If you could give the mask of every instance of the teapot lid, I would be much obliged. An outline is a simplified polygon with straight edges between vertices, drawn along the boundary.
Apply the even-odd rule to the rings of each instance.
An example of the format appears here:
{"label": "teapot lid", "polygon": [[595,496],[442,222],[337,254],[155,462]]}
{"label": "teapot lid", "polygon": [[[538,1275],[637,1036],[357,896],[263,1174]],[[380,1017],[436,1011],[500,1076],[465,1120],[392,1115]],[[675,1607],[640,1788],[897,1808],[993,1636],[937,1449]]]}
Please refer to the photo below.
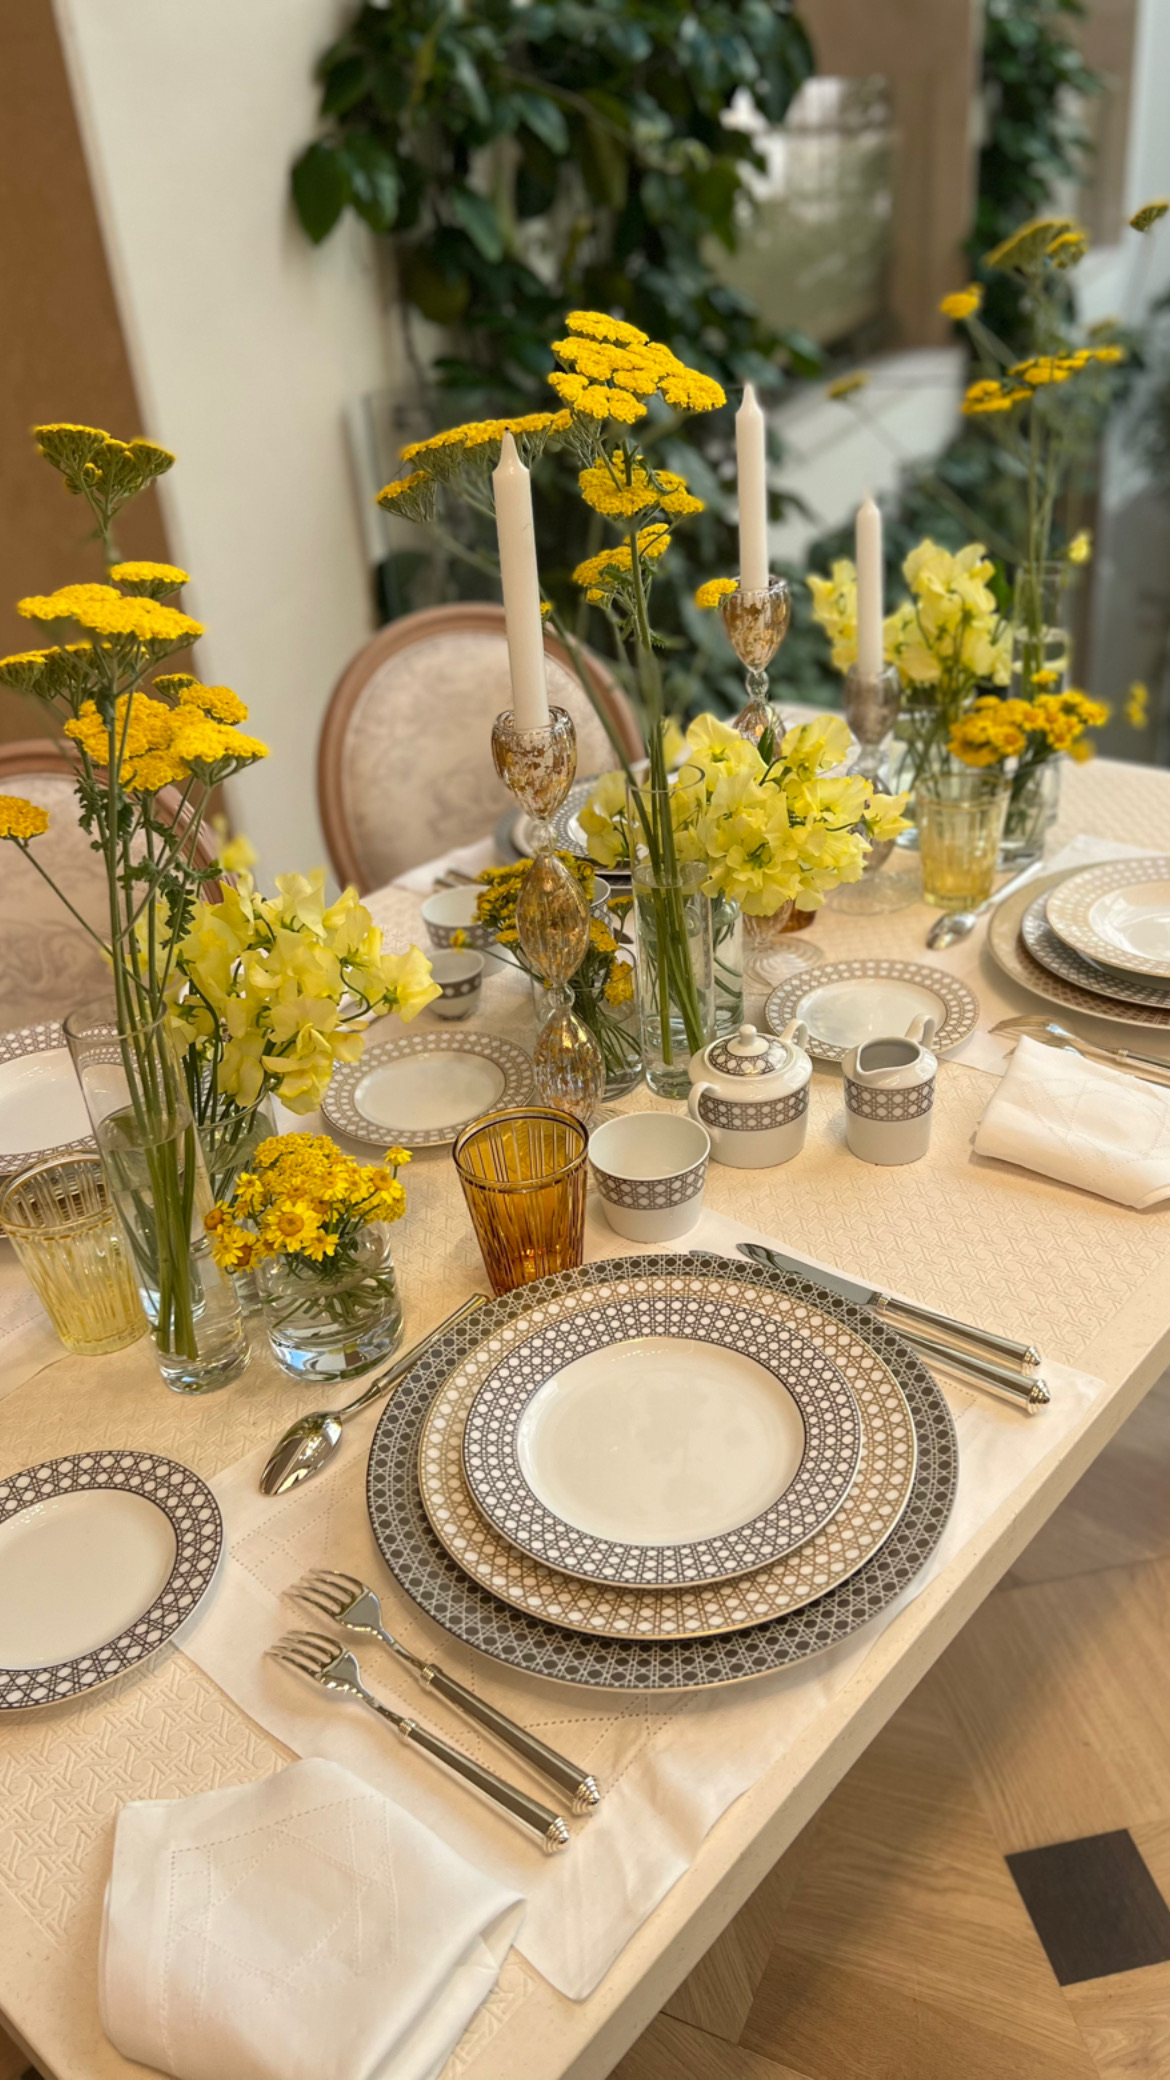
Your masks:
{"label": "teapot lid", "polygon": [[709,1068],[719,1074],[731,1077],[757,1079],[777,1072],[787,1066],[791,1057],[791,1050],[785,1042],[762,1033],[752,1024],[743,1024],[734,1035],[716,1041],[706,1049],[706,1061]]}

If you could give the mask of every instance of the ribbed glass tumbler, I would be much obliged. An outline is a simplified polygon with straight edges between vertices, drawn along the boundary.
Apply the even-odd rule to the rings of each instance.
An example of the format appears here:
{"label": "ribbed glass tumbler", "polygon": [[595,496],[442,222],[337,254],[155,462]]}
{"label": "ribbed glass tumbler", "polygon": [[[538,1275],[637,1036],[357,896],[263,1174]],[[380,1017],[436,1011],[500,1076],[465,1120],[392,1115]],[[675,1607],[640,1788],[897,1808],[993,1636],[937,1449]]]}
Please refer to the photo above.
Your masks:
{"label": "ribbed glass tumbler", "polygon": [[120,1231],[109,1203],[100,1156],[82,1154],[66,1159],[46,1159],[29,1166],[0,1190],[0,1221],[65,1347],[81,1355],[95,1355],[122,1349],[145,1334],[147,1325]]}
{"label": "ribbed glass tumbler", "polygon": [[551,1273],[578,1266],[583,1261],[588,1135],[575,1118],[551,1109],[530,1108],[497,1113],[466,1128],[455,1143],[453,1157],[493,1292],[498,1295]]}

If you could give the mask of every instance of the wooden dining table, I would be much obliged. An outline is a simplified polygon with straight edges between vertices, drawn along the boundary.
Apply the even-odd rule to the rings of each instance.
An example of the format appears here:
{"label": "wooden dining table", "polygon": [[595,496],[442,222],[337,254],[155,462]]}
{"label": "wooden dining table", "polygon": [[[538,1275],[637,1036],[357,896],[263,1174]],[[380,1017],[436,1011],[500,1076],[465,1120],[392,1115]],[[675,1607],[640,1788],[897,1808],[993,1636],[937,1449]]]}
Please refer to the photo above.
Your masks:
{"label": "wooden dining table", "polygon": [[[602,2080],[1170,1363],[1170,1206],[1141,1213],[972,1154],[971,1135],[996,1086],[961,1053],[940,1071],[930,1156],[904,1171],[874,1172],[844,1147],[840,1070],[815,1070],[808,1142],[801,1159],[773,1172],[710,1168],[706,1203],[811,1262],[838,1267],[927,1305],[1038,1344],[1046,1357],[1105,1382],[1083,1419],[1034,1460],[1011,1494],[882,1633],[856,1673],[710,1830],[693,1861],[585,2001],[563,1998],[514,1951],[493,1993],[446,2067],[448,2080]],[[98,1937],[115,1819],[125,1800],[172,1798],[254,1778],[283,1766],[290,1752],[242,1711],[179,1646],[87,1700],[0,1721],[0,2023],[44,2074],[56,2080],[126,2080],[143,2069],[125,2062],[104,2036],[97,2013]],[[201,1400],[173,1398],[151,1374],[146,1348],[83,1362],[55,1351],[44,1326],[17,1306],[20,1272],[0,1246],[0,1475],[71,1450],[111,1445],[163,1452],[211,1478],[277,1434],[320,1395],[282,1376],[262,1353],[234,1386]],[[409,1210],[394,1239],[410,1337],[421,1333],[482,1281],[482,1268],[447,1150],[420,1151],[407,1174]],[[1049,850],[1080,834],[1170,850],[1170,773],[1105,760],[1064,771],[1061,813]],[[827,958],[890,954],[929,962],[924,940],[933,915],[921,902],[889,916],[856,917],[828,907],[810,933]],[[488,980],[476,1024],[533,1040],[529,984],[508,974]],[[418,908],[432,875],[368,898],[391,947],[424,937]],[[1042,1007],[991,968],[981,923],[963,971],[1020,1010]],[[641,1086],[621,1108],[665,1105]]]}

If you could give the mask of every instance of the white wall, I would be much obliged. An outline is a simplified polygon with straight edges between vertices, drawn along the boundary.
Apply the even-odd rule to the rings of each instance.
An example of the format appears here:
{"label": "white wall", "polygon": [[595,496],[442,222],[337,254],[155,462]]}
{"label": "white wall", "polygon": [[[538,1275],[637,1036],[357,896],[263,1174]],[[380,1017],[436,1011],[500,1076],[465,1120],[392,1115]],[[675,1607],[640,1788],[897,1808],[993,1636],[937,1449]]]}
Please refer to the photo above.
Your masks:
{"label": "white wall", "polygon": [[355,396],[393,380],[393,316],[382,309],[372,241],[355,220],[344,222],[322,248],[312,248],[291,215],[289,164],[314,131],[317,95],[311,68],[349,10],[334,0],[55,0],[140,400],[147,433],[177,451],[179,465],[162,486],[173,552],[194,577],[184,601],[208,629],[198,657],[204,678],[233,685],[251,708],[251,726],[271,746],[271,758],[236,783],[232,813],[259,848],[266,875],[326,859],[315,804],[314,762],[320,717],[336,677],[373,623],[362,530],[346,447],[344,412]]}

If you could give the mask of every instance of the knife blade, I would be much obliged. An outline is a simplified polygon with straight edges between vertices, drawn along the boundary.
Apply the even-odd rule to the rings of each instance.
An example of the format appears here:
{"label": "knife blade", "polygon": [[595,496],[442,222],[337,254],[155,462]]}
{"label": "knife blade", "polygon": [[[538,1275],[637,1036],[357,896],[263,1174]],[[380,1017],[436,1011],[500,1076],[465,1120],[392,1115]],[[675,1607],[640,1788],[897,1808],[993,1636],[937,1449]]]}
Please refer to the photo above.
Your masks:
{"label": "knife blade", "polygon": [[835,1271],[813,1267],[778,1250],[751,1243],[739,1243],[739,1252],[749,1259],[804,1278],[849,1301],[893,1318],[894,1327],[901,1321],[920,1324],[932,1336],[944,1335],[960,1338],[1031,1369],[1040,1362],[1037,1348],[895,1297]]}

